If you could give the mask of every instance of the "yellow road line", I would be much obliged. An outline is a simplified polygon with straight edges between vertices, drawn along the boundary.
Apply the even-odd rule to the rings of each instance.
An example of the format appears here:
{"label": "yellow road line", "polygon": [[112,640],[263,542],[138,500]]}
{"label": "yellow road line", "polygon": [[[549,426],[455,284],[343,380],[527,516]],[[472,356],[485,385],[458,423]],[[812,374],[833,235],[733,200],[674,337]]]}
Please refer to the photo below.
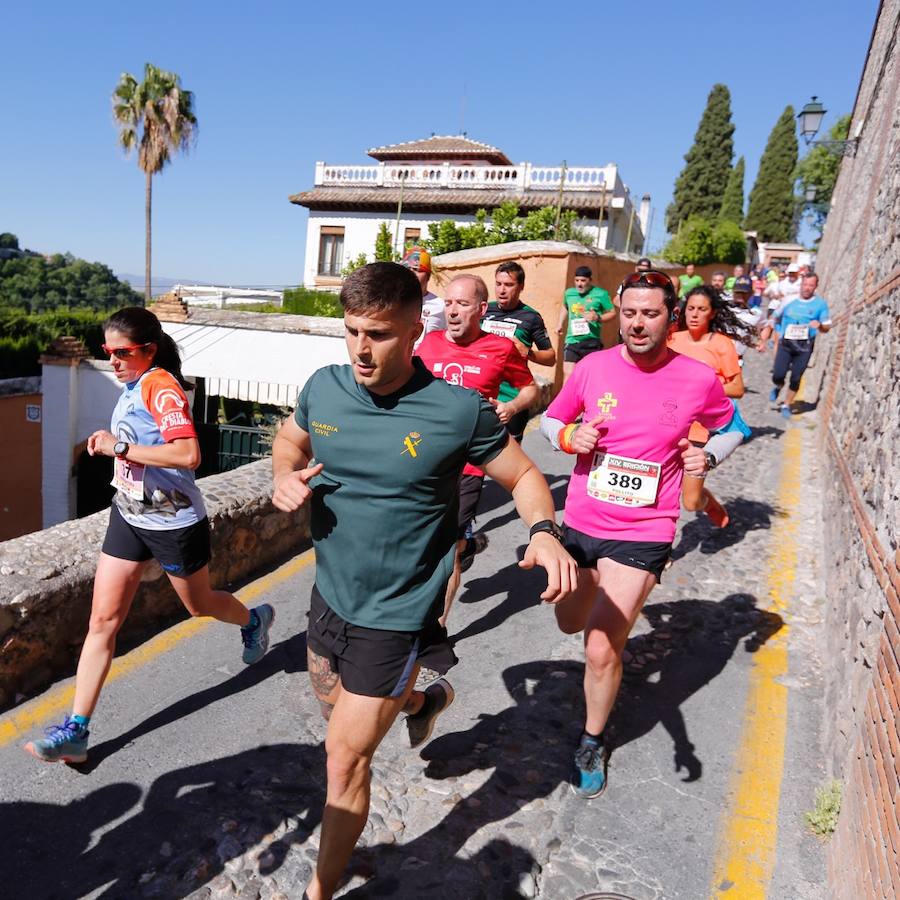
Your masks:
{"label": "yellow road line", "polygon": [[[730,802],[722,821],[714,862],[711,897],[733,900],[764,900],[774,869],[787,720],[788,689],[777,681],[788,673],[788,624],[784,625],[755,652],[751,669],[740,742],[731,779]],[[790,427],[786,432],[782,469],[778,487],[778,496],[785,514],[776,520],[770,536],[770,551],[766,561],[768,610],[786,619],[794,582],[798,555],[796,532],[799,513],[802,457],[802,430]]]}
{"label": "yellow road line", "polygon": [[[66,683],[55,686],[40,696],[0,717],[0,747],[19,739],[36,727],[50,721],[57,720],[70,711],[74,696],[74,679],[69,679]],[[126,654],[114,660],[106,681],[106,685],[131,673],[217,622],[209,618],[192,618],[170,628]],[[248,585],[236,594],[241,603],[248,605],[271,589],[289,579],[313,563],[315,558],[313,550],[309,550]]]}

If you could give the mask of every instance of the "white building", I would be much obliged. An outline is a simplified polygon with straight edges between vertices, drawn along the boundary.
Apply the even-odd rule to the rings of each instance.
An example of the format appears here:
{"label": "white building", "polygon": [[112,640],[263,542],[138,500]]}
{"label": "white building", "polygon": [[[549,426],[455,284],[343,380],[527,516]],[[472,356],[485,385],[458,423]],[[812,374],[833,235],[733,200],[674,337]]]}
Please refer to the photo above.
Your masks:
{"label": "white building", "polygon": [[234,306],[256,304],[281,306],[283,302],[283,291],[252,288],[240,288],[211,285],[188,285],[176,284],[170,290],[194,307],[209,307],[223,309]]}
{"label": "white building", "polygon": [[536,166],[528,162],[513,164],[500,149],[460,136],[433,136],[427,139],[370,149],[367,154],[378,162],[370,165],[333,165],[317,161],[313,189],[290,196],[291,202],[309,209],[303,284],[310,288],[337,288],[342,267],[362,253],[372,259],[377,232],[382,222],[389,226],[396,250],[427,236],[429,224],[449,219],[460,225],[474,222],[477,209],[491,210],[506,201],[515,201],[522,213],[559,204],[578,213],[577,225],[591,235],[596,247],[621,252],[641,252],[650,208],[650,195],[644,195],[637,210],[614,162],[601,167]]}

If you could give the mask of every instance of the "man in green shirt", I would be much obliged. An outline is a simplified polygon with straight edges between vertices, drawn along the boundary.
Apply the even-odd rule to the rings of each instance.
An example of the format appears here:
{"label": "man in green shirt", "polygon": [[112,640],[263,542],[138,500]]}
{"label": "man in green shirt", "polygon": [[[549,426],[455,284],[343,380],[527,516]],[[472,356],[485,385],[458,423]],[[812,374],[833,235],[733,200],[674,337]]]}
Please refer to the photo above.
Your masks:
{"label": "man in green shirt", "polygon": [[703,277],[695,273],[695,267],[693,263],[687,264],[685,273],[679,276],[679,282],[680,286],[679,293],[679,298],[682,299],[695,287],[703,285]]}
{"label": "man in green shirt", "polygon": [[430,737],[436,718],[453,701],[453,687],[442,677],[423,692],[413,690],[420,663],[443,674],[456,662],[444,628],[438,622],[456,550],[457,525],[456,490],[463,464],[473,462],[513,494],[517,509],[531,530],[522,568],[545,567],[549,583],[541,598],[555,604],[576,586],[578,568],[559,542],[553,501],[543,475],[505,431],[491,405],[476,393],[433,376],[411,353],[421,331],[422,294],[415,275],[396,263],[378,262],[359,268],[343,282],[341,296],[350,366],[329,366],[313,374],[299,396],[295,415],[285,421],[273,444],[274,506],[290,513],[308,504],[317,566],[307,634],[309,675],[327,720],[327,791],[316,870],[304,895],[311,900],[330,900],[368,816],[371,757],[401,710],[406,711],[410,746],[419,746]]}
{"label": "man in green shirt", "polygon": [[562,335],[568,318],[568,328],[566,332],[563,365],[564,379],[568,379],[578,361],[592,352],[602,349],[601,333],[602,323],[615,318],[616,312],[607,291],[592,284],[592,270],[587,266],[580,266],[575,270],[574,287],[566,290],[557,323],[557,334]]}

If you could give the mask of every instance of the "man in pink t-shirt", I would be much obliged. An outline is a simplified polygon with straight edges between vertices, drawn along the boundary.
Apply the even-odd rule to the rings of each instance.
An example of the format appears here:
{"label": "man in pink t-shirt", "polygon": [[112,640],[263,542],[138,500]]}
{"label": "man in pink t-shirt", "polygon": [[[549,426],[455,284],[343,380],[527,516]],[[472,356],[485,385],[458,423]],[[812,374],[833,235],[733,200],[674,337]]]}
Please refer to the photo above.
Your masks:
{"label": "man in pink t-shirt", "polygon": [[556,605],[557,624],[564,633],[584,632],[586,663],[586,724],[575,755],[574,792],[586,798],[598,796],[605,789],[608,753],[602,734],[621,682],[621,655],[634,622],[669,557],[680,510],[680,490],[683,473],[700,478],[740,442],[728,434],[717,435],[705,448],[692,445],[686,438],[692,422],[698,421],[714,433],[728,428],[734,409],[712,368],[668,349],[666,342],[671,314],[678,301],[669,276],[651,270],[630,274],[623,283],[620,304],[620,329],[624,344],[584,357],[542,418],[541,430],[556,448],[577,455],[564,509],[563,544],[579,565],[578,590]]}

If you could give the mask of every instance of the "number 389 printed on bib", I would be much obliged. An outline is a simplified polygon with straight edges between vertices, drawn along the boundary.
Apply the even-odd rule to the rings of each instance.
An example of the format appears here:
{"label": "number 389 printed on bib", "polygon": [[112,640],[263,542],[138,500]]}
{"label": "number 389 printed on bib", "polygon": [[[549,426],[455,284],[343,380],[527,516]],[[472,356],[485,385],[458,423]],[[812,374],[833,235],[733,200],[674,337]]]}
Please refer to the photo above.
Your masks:
{"label": "number 389 printed on bib", "polygon": [[659,484],[661,467],[659,463],[610,454],[603,451],[595,451],[587,484],[587,494],[598,501],[624,506],[638,507],[652,505],[656,500]]}

